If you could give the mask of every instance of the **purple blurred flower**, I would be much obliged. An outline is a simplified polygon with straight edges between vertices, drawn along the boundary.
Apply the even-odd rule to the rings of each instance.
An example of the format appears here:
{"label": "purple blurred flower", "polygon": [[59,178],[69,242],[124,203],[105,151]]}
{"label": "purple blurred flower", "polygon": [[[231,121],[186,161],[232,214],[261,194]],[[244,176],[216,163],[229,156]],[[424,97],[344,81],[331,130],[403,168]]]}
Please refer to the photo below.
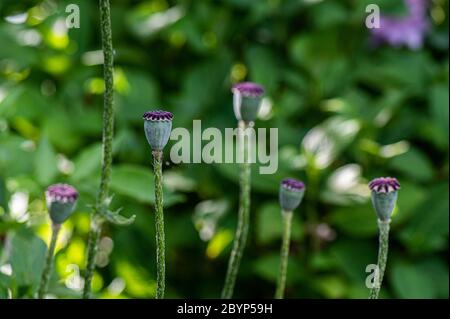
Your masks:
{"label": "purple blurred flower", "polygon": [[73,186],[66,184],[55,184],[48,187],[45,194],[50,217],[54,224],[62,224],[73,212],[77,200],[79,195],[77,191]]}
{"label": "purple blurred flower", "polygon": [[242,82],[233,86],[232,91],[234,94],[237,90],[242,96],[249,97],[259,97],[263,95],[264,91],[263,87],[255,83],[251,82]]}
{"label": "purple blurred flower", "polygon": [[408,9],[408,15],[404,17],[397,17],[384,15],[380,17],[380,27],[371,29],[372,37],[372,41],[376,44],[386,43],[394,47],[400,47],[404,45],[413,50],[416,50],[421,48],[423,44],[424,38],[429,28],[427,13],[428,0],[405,0],[405,3]]}
{"label": "purple blurred flower", "polygon": [[291,178],[287,178],[283,180],[282,179],[281,186],[283,187],[290,190],[296,191],[300,191],[304,189],[305,187],[304,183],[295,179]]}
{"label": "purple blurred flower", "polygon": [[46,195],[48,202],[56,202],[58,201],[64,203],[71,202],[71,203],[76,201],[78,197],[78,193],[76,189],[70,185],[66,184],[56,184],[49,186],[46,191]]}

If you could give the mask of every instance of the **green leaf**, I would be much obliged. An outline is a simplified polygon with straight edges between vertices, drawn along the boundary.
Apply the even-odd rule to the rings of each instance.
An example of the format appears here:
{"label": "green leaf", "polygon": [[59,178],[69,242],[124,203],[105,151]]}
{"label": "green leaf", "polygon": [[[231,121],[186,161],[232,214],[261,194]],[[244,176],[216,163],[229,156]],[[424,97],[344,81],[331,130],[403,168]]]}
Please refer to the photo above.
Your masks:
{"label": "green leaf", "polygon": [[414,264],[403,262],[392,263],[390,270],[387,272],[390,276],[393,288],[396,293],[400,298],[411,299],[430,299],[434,297],[435,293],[434,285],[430,277]]}
{"label": "green leaf", "polygon": [[[267,244],[275,240],[281,240],[282,234],[282,218],[280,208],[278,203],[271,202],[264,205],[260,208],[257,217],[257,239],[263,244]],[[292,222],[291,234],[292,239],[299,239],[302,234],[302,229],[298,219],[298,215],[295,211]]]}
{"label": "green leaf", "polygon": [[430,78],[430,66],[434,64],[427,53],[422,51],[412,52],[404,51],[399,55],[396,50],[391,49],[380,52],[380,56],[373,57],[369,58],[360,65],[356,71],[362,81],[383,91],[386,91],[395,88],[399,89],[410,94],[411,91],[422,93],[424,89],[429,86],[427,84]]}
{"label": "green leaf", "polygon": [[[116,193],[130,197],[142,203],[154,203],[154,179],[151,169],[140,166],[132,165],[125,164],[127,165],[114,166],[112,172],[111,189]],[[184,198],[181,195],[172,193],[164,190],[164,206],[167,207],[180,201]]]}
{"label": "green leaf", "polygon": [[335,243],[330,249],[330,254],[334,259],[334,260],[341,270],[343,272],[359,286],[361,287],[365,287],[365,279],[368,274],[365,271],[367,265],[376,263],[377,251],[376,240],[371,241],[365,240],[342,239]]}
{"label": "green leaf", "polygon": [[340,2],[324,1],[315,5],[311,11],[312,16],[311,20],[315,25],[317,29],[330,28],[334,28],[344,24],[348,21],[350,12],[345,7],[343,3]]}
{"label": "green leaf", "polygon": [[12,240],[10,261],[11,263],[13,275],[18,286],[26,286],[37,287],[39,282],[44,263],[45,256],[47,248],[43,240],[38,237],[28,230],[20,230],[13,235]]}
{"label": "green leaf", "polygon": [[[98,176],[100,172],[101,167],[102,149],[102,143],[94,143],[87,147],[82,150],[74,160],[75,171],[71,177],[74,181],[82,181],[89,178],[93,176]],[[122,145],[126,143],[127,136],[125,131],[120,131],[117,135],[116,133],[113,143],[113,156],[119,151]]]}
{"label": "green leaf", "polygon": [[332,212],[329,217],[329,222],[333,225],[341,230],[347,234],[354,236],[363,237],[367,237],[375,235],[378,233],[378,229],[376,220],[376,216],[370,203],[367,203],[363,205],[356,205],[352,207],[347,207],[339,208]]}
{"label": "green leaf", "polygon": [[308,90],[304,93],[313,96],[316,100],[329,95],[341,94],[346,85],[353,79],[353,75],[352,71],[349,67],[349,63],[345,56],[348,46],[343,46],[344,41],[337,27],[331,29],[316,30],[310,33],[298,35],[291,40],[289,48],[289,54],[292,61],[305,69],[307,74],[311,77]]}
{"label": "green leaf", "polygon": [[23,224],[18,222],[14,220],[9,219],[7,220],[3,220],[0,218],[1,223],[0,224],[0,235],[6,235],[8,231],[20,229],[22,228]]}
{"label": "green leaf", "polygon": [[430,93],[429,97],[429,101],[431,109],[431,113],[433,117],[433,122],[437,124],[440,128],[443,133],[448,134],[449,128],[449,106],[448,108],[449,93],[447,85],[437,85],[432,87]]}
{"label": "green leaf", "polygon": [[315,288],[317,290],[327,298],[344,298],[348,290],[348,287],[344,280],[341,277],[333,275],[325,275],[327,276],[322,276],[314,280],[313,285]]}
{"label": "green leaf", "polygon": [[413,178],[419,181],[426,181],[432,178],[433,174],[433,169],[432,165],[429,160],[423,152],[416,148],[412,148],[407,152],[395,157],[389,161],[389,166],[393,169],[404,174]]}
{"label": "green leaf", "polygon": [[78,149],[76,148],[81,144],[82,138],[76,130],[76,125],[72,115],[62,109],[63,106],[59,105],[53,109],[49,110],[49,112],[44,119],[43,130],[46,134],[52,144],[60,150],[68,153]]}
{"label": "green leaf", "polygon": [[251,46],[246,52],[246,60],[249,66],[250,72],[252,75],[252,80],[263,85],[266,91],[270,92],[275,89],[276,85],[278,82],[281,68],[278,66],[280,60],[275,56],[272,51],[267,48],[263,46]]}
{"label": "green leaf", "polygon": [[223,80],[227,75],[231,67],[230,57],[226,54],[219,55],[219,57],[207,60],[207,62],[196,65],[192,65],[186,73],[182,77],[182,89],[181,96],[176,101],[173,111],[178,116],[174,120],[187,125],[192,125],[192,119],[197,117],[203,109],[212,105],[216,105],[222,101],[218,101],[218,92],[222,92],[223,88]]}
{"label": "green leaf", "polygon": [[[279,170],[276,174],[260,174],[258,165],[252,165],[251,170],[251,186],[253,190],[270,194],[276,194],[279,188],[279,184],[282,178]],[[240,168],[240,164],[233,164],[223,163],[214,165],[222,175],[229,179],[233,181],[237,184],[239,182]]]}
{"label": "green leaf", "polygon": [[448,266],[445,261],[444,261],[438,257],[431,257],[416,264],[422,274],[427,274],[426,277],[432,287],[434,291],[433,298],[449,298],[449,273]]}
{"label": "green leaf", "polygon": [[428,98],[431,114],[431,118],[426,122],[422,128],[422,134],[425,137],[429,137],[432,142],[440,148],[444,150],[448,148],[449,120],[449,108],[448,104],[449,98],[449,94],[447,85],[439,84],[432,87],[429,92]]}
{"label": "green leaf", "polygon": [[139,71],[125,70],[124,73],[124,81],[126,84],[125,88],[121,94],[116,94],[116,104],[118,121],[126,120],[142,124],[142,114],[147,111],[150,105],[158,105],[158,90],[156,81],[146,73],[140,72]]}
{"label": "green leaf", "polygon": [[407,181],[401,181],[401,188],[399,192],[397,203],[398,211],[394,211],[392,218],[393,221],[396,222],[407,220],[413,215],[419,206],[426,200],[427,196],[426,190],[421,184],[411,183]]}
{"label": "green leaf", "polygon": [[47,137],[43,135],[39,143],[34,161],[35,176],[38,182],[42,185],[46,185],[50,184],[58,173],[57,162],[57,158],[54,150]]}
{"label": "green leaf", "polygon": [[136,216],[134,215],[128,218],[124,217],[119,214],[119,211],[115,212],[112,212],[108,210],[106,211],[100,211],[101,216],[111,223],[116,225],[125,226],[132,224],[134,221]]}
{"label": "green leaf", "polygon": [[[253,269],[256,274],[262,278],[270,282],[276,282],[278,274],[278,270],[279,266],[280,258],[279,254],[271,254],[262,257],[253,262]],[[287,273],[288,273],[289,282],[287,284],[303,279],[305,275],[305,272],[294,256],[290,256]]]}
{"label": "green leaf", "polygon": [[426,252],[444,249],[448,245],[449,219],[448,188],[448,184],[444,183],[428,189],[428,197],[415,211],[409,222],[399,235],[401,240],[405,243],[410,250],[414,252]]}
{"label": "green leaf", "polygon": [[0,177],[0,208],[3,208],[3,210],[6,210],[9,196],[8,191],[6,187],[5,179],[1,176]]}
{"label": "green leaf", "polygon": [[0,171],[3,177],[12,177],[25,174],[32,174],[34,153],[27,149],[23,147],[27,139],[14,135],[0,135]]}
{"label": "green leaf", "polygon": [[0,299],[4,299],[8,298],[8,288],[12,287],[11,286],[11,277],[4,274],[0,272]]}
{"label": "green leaf", "polygon": [[25,86],[14,86],[8,93],[4,100],[0,101],[0,114],[2,117],[9,118],[20,117],[25,118],[29,120],[34,120],[40,117],[44,110],[43,108],[47,105],[45,100],[37,87],[33,86],[23,85]]}
{"label": "green leaf", "polygon": [[102,147],[100,143],[96,143],[82,150],[79,154],[74,161],[75,170],[71,178],[76,181],[80,181],[89,177],[93,175],[100,170],[101,164],[101,157]]}

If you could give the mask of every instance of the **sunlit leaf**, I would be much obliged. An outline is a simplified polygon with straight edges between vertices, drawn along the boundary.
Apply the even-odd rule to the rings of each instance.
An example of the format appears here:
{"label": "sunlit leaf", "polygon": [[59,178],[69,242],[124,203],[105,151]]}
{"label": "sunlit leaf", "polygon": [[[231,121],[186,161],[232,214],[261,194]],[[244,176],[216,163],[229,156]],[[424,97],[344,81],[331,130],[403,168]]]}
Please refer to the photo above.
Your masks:
{"label": "sunlit leaf", "polygon": [[[114,192],[128,196],[143,203],[154,203],[154,177],[151,168],[146,168],[141,166],[127,165],[122,165],[120,166],[113,167],[112,175],[111,188]],[[169,206],[182,200],[180,195],[165,191],[164,194],[164,205]]]}
{"label": "sunlit leaf", "polygon": [[38,237],[29,231],[20,231],[15,233],[12,239],[12,250],[10,259],[14,278],[19,286],[27,286],[36,287],[39,282],[44,263],[46,251],[46,244]]}
{"label": "sunlit leaf", "polygon": [[432,166],[426,155],[417,149],[412,148],[407,152],[395,157],[390,160],[389,164],[392,168],[409,176],[420,181],[424,181],[428,180],[432,177],[433,171]]}

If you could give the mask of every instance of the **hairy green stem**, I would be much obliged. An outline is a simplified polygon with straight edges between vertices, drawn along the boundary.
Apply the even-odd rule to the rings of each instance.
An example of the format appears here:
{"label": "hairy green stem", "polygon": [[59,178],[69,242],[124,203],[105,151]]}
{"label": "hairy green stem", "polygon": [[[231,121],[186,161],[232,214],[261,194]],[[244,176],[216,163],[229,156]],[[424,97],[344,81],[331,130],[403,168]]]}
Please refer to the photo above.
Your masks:
{"label": "hairy green stem", "polygon": [[287,268],[288,264],[289,252],[290,243],[291,229],[292,218],[293,214],[292,211],[282,211],[283,228],[283,232],[282,243],[280,254],[280,261],[278,278],[276,291],[275,296],[276,299],[284,299],[284,294],[286,283]]}
{"label": "hairy green stem", "polygon": [[[245,139],[245,134],[240,130],[242,142],[241,144],[242,148],[244,161],[241,168],[240,177],[240,202],[238,216],[238,221],[233,246],[230,257],[224,286],[221,294],[222,299],[228,299],[232,298],[235,284],[240,265],[247,239],[249,226],[250,216],[251,166],[251,162],[249,159],[248,152],[251,148],[250,142],[250,138],[246,144]],[[239,124],[240,128],[244,130],[248,127],[246,123],[240,122]]]}
{"label": "hairy green stem", "polygon": [[375,283],[374,287],[370,291],[369,299],[378,299],[378,298],[382,283],[386,267],[388,255],[389,234],[390,224],[390,220],[384,221],[378,220],[379,234],[379,242],[378,261],[377,265],[378,269],[378,276],[375,277]]}
{"label": "hairy green stem", "polygon": [[56,224],[52,223],[52,233],[50,242],[49,247],[47,251],[46,259],[44,267],[42,274],[39,288],[38,293],[38,298],[40,299],[44,298],[45,294],[47,293],[49,281],[52,272],[53,266],[54,257],[54,253],[59,232],[62,224]]}
{"label": "hairy green stem", "polygon": [[84,278],[85,280],[83,294],[83,298],[87,299],[91,298],[91,291],[92,281],[94,273],[96,256],[97,255],[99,238],[101,233],[101,224],[94,215],[91,224],[91,228],[89,233],[88,242],[88,248],[87,265]]}
{"label": "hairy green stem", "polygon": [[162,173],[162,151],[152,151],[153,156],[154,178],[155,190],[155,215],[156,237],[156,247],[157,269],[157,282],[156,299],[160,299],[164,298],[165,286],[165,240],[164,225],[163,202]]}
{"label": "hairy green stem", "polygon": [[[111,19],[109,0],[99,0],[102,46],[104,58],[104,75],[105,87],[104,98],[103,121],[102,146],[102,166],[100,187],[96,202],[93,219],[95,219],[99,209],[103,209],[107,206],[109,186],[111,178],[112,154],[112,148],[114,124],[113,93],[113,51],[112,42]],[[85,273],[85,283],[82,297],[86,299],[91,297],[91,283],[94,270],[98,241],[101,231],[102,223],[98,221],[92,220],[89,237],[88,248],[87,269]]]}

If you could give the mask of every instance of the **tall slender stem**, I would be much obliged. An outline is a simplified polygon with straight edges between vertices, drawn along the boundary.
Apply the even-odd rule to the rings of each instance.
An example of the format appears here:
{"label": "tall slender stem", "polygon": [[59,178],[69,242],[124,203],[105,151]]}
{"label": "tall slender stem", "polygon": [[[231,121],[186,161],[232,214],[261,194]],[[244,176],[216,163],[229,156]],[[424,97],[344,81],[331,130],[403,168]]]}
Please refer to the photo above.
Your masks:
{"label": "tall slender stem", "polygon": [[62,224],[56,224],[52,223],[52,233],[50,243],[47,252],[45,265],[42,273],[41,280],[38,292],[38,298],[40,299],[44,298],[45,294],[47,293],[49,281],[52,272],[53,266],[54,257],[54,253],[59,232]]}
{"label": "tall slender stem", "polygon": [[238,216],[238,222],[233,245],[230,257],[224,286],[223,288],[221,297],[224,299],[228,299],[232,298],[235,284],[240,265],[247,239],[248,233],[250,216],[251,166],[251,162],[248,155],[248,151],[251,150],[251,140],[250,138],[246,144],[244,131],[248,126],[247,124],[241,121],[239,125],[242,130],[238,130],[242,134],[241,139],[241,143],[244,161],[241,168],[240,177],[240,202]]}
{"label": "tall slender stem", "polygon": [[153,151],[153,162],[155,181],[154,179],[155,187],[155,214],[156,236],[156,246],[157,268],[157,284],[156,299],[160,299],[164,298],[165,286],[165,240],[164,225],[163,202],[162,175],[162,151]]}
{"label": "tall slender stem", "polygon": [[93,274],[94,276],[95,263],[98,247],[99,238],[101,233],[101,223],[97,221],[96,216],[93,216],[91,223],[91,228],[89,233],[88,242],[88,248],[87,265],[84,279],[85,279],[84,285],[83,296],[84,299],[88,299],[91,298],[91,289]]}
{"label": "tall slender stem", "polygon": [[285,290],[287,270],[288,263],[290,242],[291,230],[292,215],[293,215],[292,211],[283,211],[282,214],[283,227],[283,231],[282,244],[280,254],[280,261],[279,272],[276,291],[275,296],[276,299],[283,299]]}
{"label": "tall slender stem", "polygon": [[390,220],[384,221],[378,220],[379,232],[379,240],[378,263],[377,262],[378,269],[378,276],[375,277],[375,285],[370,292],[369,299],[378,299],[378,298],[382,283],[386,267],[388,255],[389,232],[390,226]]}
{"label": "tall slender stem", "polygon": [[[104,209],[107,204],[109,187],[111,176],[112,154],[112,147],[114,124],[113,93],[113,55],[110,7],[109,0],[99,0],[100,17],[101,27],[102,46],[104,58],[104,75],[105,87],[104,98],[103,121],[102,146],[102,166],[100,187],[95,207],[93,219],[100,209]],[[88,251],[87,270],[85,274],[85,283],[83,293],[83,298],[90,298],[91,294],[91,285],[99,236],[101,232],[102,224],[101,222],[93,220],[89,236]]]}

